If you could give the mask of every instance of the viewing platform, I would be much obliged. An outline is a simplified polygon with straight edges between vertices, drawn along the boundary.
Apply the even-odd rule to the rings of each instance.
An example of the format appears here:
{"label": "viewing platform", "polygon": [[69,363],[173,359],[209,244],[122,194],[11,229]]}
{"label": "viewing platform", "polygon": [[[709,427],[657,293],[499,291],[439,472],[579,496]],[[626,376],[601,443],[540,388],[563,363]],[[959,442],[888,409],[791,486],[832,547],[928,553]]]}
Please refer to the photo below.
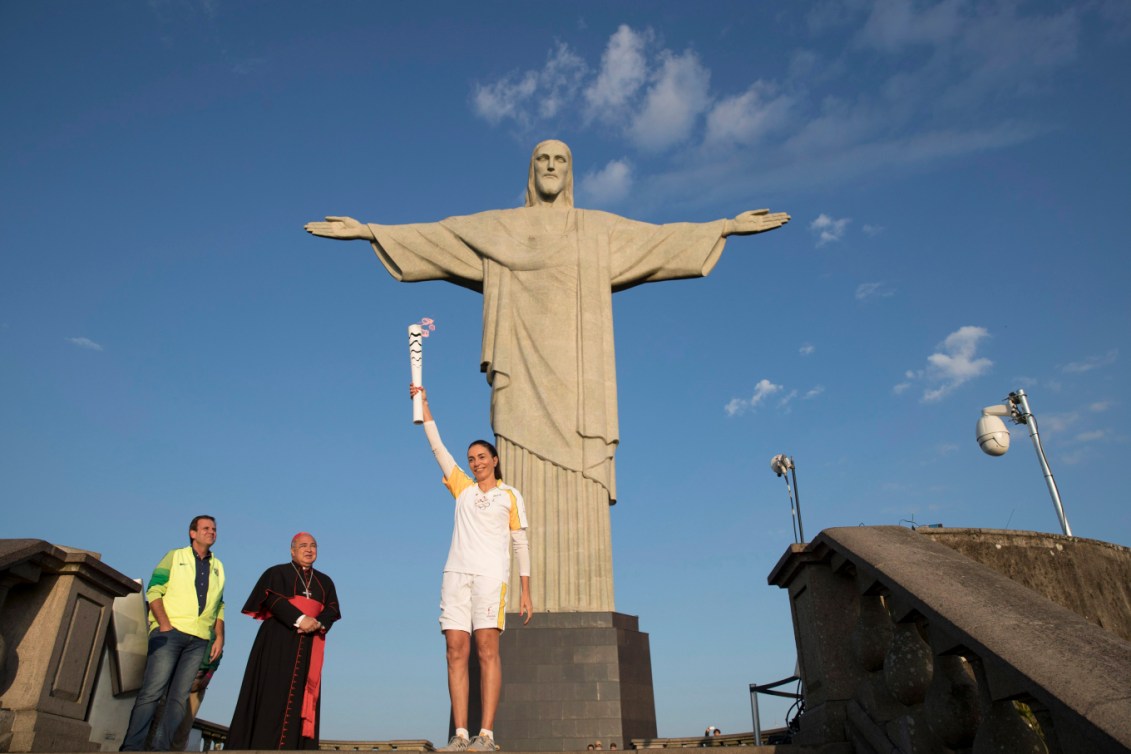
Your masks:
{"label": "viewing platform", "polygon": [[[824,530],[810,543],[792,545],[769,575],[769,582],[789,592],[805,705],[790,743],[781,743],[785,730],[676,738],[593,735],[592,741],[619,742],[620,750],[726,748],[728,752],[820,754],[961,751],[976,754],[1003,751],[1039,754],[1089,754],[1131,751],[1131,549],[1105,542],[1043,533],[977,529],[912,530],[901,527],[849,527]],[[0,675],[6,689],[0,697],[0,752],[115,751],[144,666],[146,629],[140,586],[100,561],[97,554],[36,540],[0,540]],[[322,739],[322,751],[436,751],[429,739],[357,740]],[[228,728],[198,719],[195,750],[223,750]],[[545,737],[540,751],[587,751],[588,730],[570,739]],[[504,752],[534,751],[516,732],[495,725]],[[555,722],[575,724],[575,717],[540,712],[524,719],[552,731]],[[613,627],[632,617],[612,615]]]}

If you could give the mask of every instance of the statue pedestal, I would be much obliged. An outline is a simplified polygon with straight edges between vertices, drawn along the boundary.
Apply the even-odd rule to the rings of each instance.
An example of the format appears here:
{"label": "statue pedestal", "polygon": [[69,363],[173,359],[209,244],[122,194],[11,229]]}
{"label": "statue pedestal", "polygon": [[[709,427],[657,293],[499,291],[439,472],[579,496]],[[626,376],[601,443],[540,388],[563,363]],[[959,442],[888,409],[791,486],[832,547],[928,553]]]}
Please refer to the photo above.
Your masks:
{"label": "statue pedestal", "polygon": [[638,617],[612,612],[574,612],[570,613],[536,613],[530,624],[524,626],[519,614],[509,614],[500,645],[503,668],[503,688],[494,730],[497,740],[510,751],[584,751],[587,745],[599,739],[606,750],[613,740],[623,751],[632,738],[654,738],[657,732],[648,635],[638,630]]}

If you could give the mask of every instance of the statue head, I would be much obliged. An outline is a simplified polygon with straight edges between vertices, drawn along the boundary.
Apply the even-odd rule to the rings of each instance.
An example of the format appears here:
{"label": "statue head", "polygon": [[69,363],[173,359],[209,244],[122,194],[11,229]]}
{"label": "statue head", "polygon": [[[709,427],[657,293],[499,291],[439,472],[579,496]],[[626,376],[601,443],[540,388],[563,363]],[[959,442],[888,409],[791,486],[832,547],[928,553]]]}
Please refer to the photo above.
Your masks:
{"label": "statue head", "polygon": [[526,196],[526,206],[551,205],[569,208],[574,207],[573,194],[573,167],[571,151],[565,143],[557,140],[547,140],[539,143],[534,149],[531,158]]}

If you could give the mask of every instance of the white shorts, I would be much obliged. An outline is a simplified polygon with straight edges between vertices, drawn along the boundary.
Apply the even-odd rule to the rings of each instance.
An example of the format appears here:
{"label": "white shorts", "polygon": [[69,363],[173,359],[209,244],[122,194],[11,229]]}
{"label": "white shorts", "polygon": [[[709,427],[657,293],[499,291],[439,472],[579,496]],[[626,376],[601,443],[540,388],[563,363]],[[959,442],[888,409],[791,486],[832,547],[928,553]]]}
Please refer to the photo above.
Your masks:
{"label": "white shorts", "polygon": [[504,630],[507,583],[486,577],[454,572],[443,572],[441,593],[441,614],[439,620],[442,631],[454,629],[471,633],[475,630],[489,628]]}

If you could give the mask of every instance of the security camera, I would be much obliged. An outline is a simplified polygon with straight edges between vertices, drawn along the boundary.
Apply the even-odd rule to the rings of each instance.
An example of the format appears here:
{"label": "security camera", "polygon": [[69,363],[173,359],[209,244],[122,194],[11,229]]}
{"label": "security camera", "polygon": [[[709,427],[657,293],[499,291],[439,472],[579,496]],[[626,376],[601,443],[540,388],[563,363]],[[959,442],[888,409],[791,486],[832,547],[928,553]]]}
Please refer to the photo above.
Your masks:
{"label": "security camera", "polygon": [[1010,432],[1000,417],[1012,415],[1010,407],[1003,405],[994,405],[983,409],[981,418],[977,421],[976,432],[977,441],[984,453],[993,456],[1000,456],[1006,453],[1009,448],[1010,440]]}

